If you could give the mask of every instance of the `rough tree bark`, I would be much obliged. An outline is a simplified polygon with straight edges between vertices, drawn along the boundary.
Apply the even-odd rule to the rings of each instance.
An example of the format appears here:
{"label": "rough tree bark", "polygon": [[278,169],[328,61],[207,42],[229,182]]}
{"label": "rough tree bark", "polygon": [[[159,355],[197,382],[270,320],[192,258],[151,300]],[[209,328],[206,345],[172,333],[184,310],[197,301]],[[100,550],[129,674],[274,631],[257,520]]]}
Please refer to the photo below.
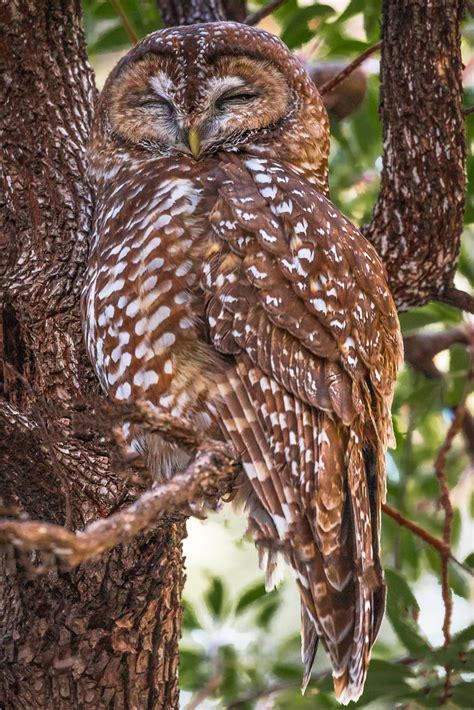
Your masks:
{"label": "rough tree bark", "polygon": [[462,60],[460,48],[460,24],[464,11],[464,0],[447,0],[441,4],[433,0],[384,0],[383,8],[380,113],[383,127],[384,159],[381,188],[371,224],[365,233],[381,254],[388,272],[391,289],[399,310],[424,304],[433,298],[440,298],[451,288],[459,253],[464,211],[466,148],[462,107]]}
{"label": "rough tree bark", "polygon": [[[79,0],[16,0],[2,4],[0,20],[3,31],[1,54],[3,85],[0,121],[3,147],[1,183],[1,343],[3,395],[0,405],[0,464],[3,504],[10,510],[14,507],[34,519],[47,520],[75,529],[110,513],[134,494],[124,478],[110,469],[110,449],[93,426],[78,438],[73,426],[75,403],[98,390],[83,348],[78,304],[86,253],[92,200],[85,176],[84,150],[92,115],[95,92],[92,73],[87,63]],[[103,556],[99,561],[74,570],[29,579],[21,566],[16,570],[11,557],[5,559],[0,604],[1,635],[0,706],[6,708],[69,708],[178,707],[177,665],[181,615],[180,599],[184,578],[181,542],[185,532],[183,522],[166,523]]]}
{"label": "rough tree bark", "polygon": [[[84,151],[94,100],[93,78],[86,59],[79,0],[0,0],[0,21],[4,34],[0,48],[3,82],[0,122],[4,147],[2,170],[0,346],[3,396],[0,402],[0,469],[5,513],[13,519],[17,513],[77,529],[120,508],[138,493],[133,485],[111,467],[112,448],[104,425],[77,428],[74,421],[83,409],[89,422],[93,416],[91,396],[99,393],[82,345],[78,310],[92,201],[85,177]],[[29,578],[9,548],[3,562],[6,576],[1,596],[2,671],[0,677],[0,706],[7,708],[176,708],[178,704],[177,663],[181,616],[180,599],[184,577],[181,547],[185,524],[161,521],[152,531],[80,568]],[[464,136],[462,131],[459,32],[462,1],[448,0],[442,7],[419,0],[386,0],[384,5],[382,70],[385,153],[382,189],[368,234],[384,257],[399,306],[418,305],[450,288],[457,258],[464,197]],[[243,0],[158,0],[167,25],[226,18],[242,20],[246,14]]]}

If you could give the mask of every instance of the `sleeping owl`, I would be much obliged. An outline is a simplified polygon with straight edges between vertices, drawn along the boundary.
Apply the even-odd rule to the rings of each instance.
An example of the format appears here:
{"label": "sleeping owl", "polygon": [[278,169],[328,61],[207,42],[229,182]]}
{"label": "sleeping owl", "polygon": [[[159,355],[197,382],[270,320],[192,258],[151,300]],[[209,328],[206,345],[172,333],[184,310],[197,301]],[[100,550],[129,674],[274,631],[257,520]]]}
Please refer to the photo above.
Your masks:
{"label": "sleeping owl", "polygon": [[[328,199],[329,124],[321,98],[302,65],[275,36],[245,25],[221,22],[168,29],[151,34],[130,51],[112,71],[100,97],[90,143],[90,170],[96,193],[93,230],[83,301],[83,323],[87,348],[102,387],[114,401],[141,402],[181,418],[205,434],[231,443],[241,464],[236,493],[245,511],[269,588],[278,581],[280,556],[291,566],[301,595],[303,686],[308,683],[319,639],[331,659],[336,696],[344,705],[362,694],[371,650],[384,613],[385,585],[379,557],[380,513],[385,494],[385,449],[391,438],[390,409],[395,378],[402,354],[399,324],[383,266],[374,249]],[[142,458],[155,478],[172,476],[186,467],[189,455],[179,447],[128,424],[124,426],[130,452]]]}

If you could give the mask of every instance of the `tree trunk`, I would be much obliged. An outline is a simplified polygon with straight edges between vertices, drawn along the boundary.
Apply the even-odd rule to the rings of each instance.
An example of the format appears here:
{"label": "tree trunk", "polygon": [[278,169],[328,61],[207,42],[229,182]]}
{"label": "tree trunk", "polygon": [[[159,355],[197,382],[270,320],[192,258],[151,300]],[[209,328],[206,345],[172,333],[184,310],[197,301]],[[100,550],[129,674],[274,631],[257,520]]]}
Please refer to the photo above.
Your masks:
{"label": "tree trunk", "polygon": [[[92,421],[91,404],[77,404],[99,391],[85,354],[80,326],[79,301],[86,258],[92,199],[85,175],[85,150],[95,95],[92,72],[87,63],[79,0],[15,0],[2,4],[0,18],[3,34],[0,58],[4,80],[0,119],[3,140],[1,194],[5,196],[1,214],[1,305],[0,339],[3,398],[0,402],[0,465],[3,503],[8,512],[78,528],[109,513],[136,494],[122,475],[112,470],[108,432],[89,425],[78,432],[74,420],[85,415]],[[163,523],[152,532],[101,557],[100,561],[70,571],[31,577],[21,561],[9,556],[3,559],[4,574],[0,602],[1,636],[0,706],[6,708],[174,708],[178,706],[177,668],[181,618],[180,600],[184,579],[181,542],[185,532],[183,522]],[[33,557],[29,564],[38,565],[41,560]]]}
{"label": "tree trunk", "polygon": [[166,26],[186,25],[198,23],[227,20],[238,21],[242,22],[245,18],[246,14],[246,0],[157,0],[161,16]]}
{"label": "tree trunk", "polygon": [[[4,31],[0,54],[4,91],[0,107],[3,150],[0,272],[1,300],[0,342],[2,398],[0,402],[0,467],[4,510],[9,517],[22,515],[79,529],[134,499],[138,491],[130,481],[114,469],[110,425],[93,410],[93,397],[98,397],[98,386],[86,357],[80,328],[79,301],[86,258],[92,199],[86,178],[84,153],[92,112],[95,90],[86,57],[79,0],[0,0],[0,23]],[[96,563],[31,578],[26,567],[41,565],[40,555],[26,559],[9,549],[3,560],[5,575],[0,599],[1,645],[0,706],[7,708],[178,708],[177,658],[181,619],[180,599],[184,578],[181,542],[185,533],[183,521],[162,522],[152,531],[103,555]],[[385,155],[381,191],[368,234],[384,258],[399,307],[421,304],[450,286],[458,254],[464,195],[464,136],[462,131],[459,32],[462,1],[448,0],[441,9],[420,0],[385,0],[383,30],[383,86],[381,114],[384,125]],[[158,0],[166,24],[245,18],[244,0]]]}
{"label": "tree trunk", "polygon": [[451,287],[458,259],[464,214],[466,149],[464,129],[460,24],[464,10],[464,0],[448,0],[442,3],[423,0],[384,0],[382,31],[381,94],[380,113],[383,127],[384,159],[381,188],[371,224],[365,233],[380,253],[387,269],[392,293],[400,310],[426,303],[432,298],[439,298]]}

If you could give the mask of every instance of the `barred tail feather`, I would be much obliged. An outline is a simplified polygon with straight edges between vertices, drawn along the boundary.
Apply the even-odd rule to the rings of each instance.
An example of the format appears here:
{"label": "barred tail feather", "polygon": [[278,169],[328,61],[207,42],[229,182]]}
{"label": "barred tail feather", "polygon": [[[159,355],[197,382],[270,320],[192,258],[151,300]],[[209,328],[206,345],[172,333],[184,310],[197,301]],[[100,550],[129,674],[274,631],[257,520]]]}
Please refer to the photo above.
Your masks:
{"label": "barred tail feather", "polygon": [[244,473],[239,497],[244,502],[249,519],[249,530],[253,536],[267,577],[267,586],[273,585],[278,573],[278,558],[281,552],[294,571],[301,596],[302,658],[304,666],[303,692],[309,681],[319,638],[328,653],[332,664],[335,693],[342,705],[359,698],[363,690],[371,648],[383,613],[384,586],[376,543],[378,522],[372,518],[377,508],[376,489],[369,490],[366,468],[368,459],[359,442],[357,433],[288,393],[273,379],[244,359],[226,374],[225,380],[219,384],[220,405],[224,431],[232,440],[241,457]]}

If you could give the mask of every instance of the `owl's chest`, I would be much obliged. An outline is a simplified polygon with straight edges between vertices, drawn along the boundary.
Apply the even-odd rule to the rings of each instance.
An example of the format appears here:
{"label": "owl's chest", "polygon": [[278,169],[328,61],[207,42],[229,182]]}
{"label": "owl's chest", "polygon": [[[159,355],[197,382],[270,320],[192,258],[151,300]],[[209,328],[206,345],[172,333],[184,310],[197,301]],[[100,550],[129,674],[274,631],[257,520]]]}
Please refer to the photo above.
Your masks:
{"label": "owl's chest", "polygon": [[117,399],[148,399],[157,403],[168,395],[182,368],[182,363],[199,351],[203,340],[203,301],[200,287],[202,263],[209,244],[209,228],[198,209],[203,195],[199,180],[189,175],[168,170],[146,185],[128,191],[126,199],[118,188],[99,197],[95,215],[96,249],[92,254],[89,268],[90,280],[84,296],[86,342],[104,388]]}

